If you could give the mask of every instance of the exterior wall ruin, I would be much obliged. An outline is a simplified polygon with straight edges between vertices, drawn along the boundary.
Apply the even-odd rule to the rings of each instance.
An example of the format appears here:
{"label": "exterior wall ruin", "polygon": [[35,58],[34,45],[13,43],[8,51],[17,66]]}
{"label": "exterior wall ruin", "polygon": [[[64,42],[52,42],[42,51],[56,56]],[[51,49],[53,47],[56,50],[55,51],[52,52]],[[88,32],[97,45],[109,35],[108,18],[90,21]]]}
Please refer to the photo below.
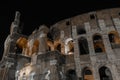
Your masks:
{"label": "exterior wall ruin", "polygon": [[[16,31],[19,27],[19,22],[20,24],[19,18],[15,18],[14,22],[12,24],[11,31],[12,31],[10,35],[8,37],[5,43],[4,54],[3,58],[0,64],[0,71],[5,73],[3,74],[0,73],[0,80],[8,80],[12,79],[17,80],[71,80],[119,80],[120,72],[120,53],[119,55],[120,47],[120,8],[111,8],[113,9],[108,9],[97,11],[87,13],[76,16],[60,21],[53,25],[49,28],[45,25],[41,25],[38,30],[33,31],[31,35],[27,37],[23,35],[18,31]],[[10,76],[10,71],[13,72],[14,76]],[[18,41],[18,45],[16,42],[21,38],[26,38],[20,40],[22,41]],[[19,13],[15,14],[19,17]],[[100,73],[104,71],[104,75]],[[19,47],[19,46],[23,46],[24,47]]]}

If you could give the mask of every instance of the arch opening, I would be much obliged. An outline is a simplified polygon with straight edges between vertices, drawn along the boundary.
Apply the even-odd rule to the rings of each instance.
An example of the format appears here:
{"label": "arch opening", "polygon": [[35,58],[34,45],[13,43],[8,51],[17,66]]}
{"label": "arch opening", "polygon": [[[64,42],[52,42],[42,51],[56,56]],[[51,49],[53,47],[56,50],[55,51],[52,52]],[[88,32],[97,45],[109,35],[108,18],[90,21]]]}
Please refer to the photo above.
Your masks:
{"label": "arch opening", "polygon": [[112,77],[111,71],[106,67],[104,66],[99,69],[100,80],[113,80]]}
{"label": "arch opening", "polygon": [[112,49],[119,47],[120,47],[120,40],[118,32],[114,31],[111,31],[108,35],[109,39]]}
{"label": "arch opening", "polygon": [[56,50],[59,50],[57,51],[61,52],[61,44],[58,44],[56,48]]}
{"label": "arch opening", "polygon": [[83,69],[83,80],[94,80],[94,78],[91,70],[87,67]]}
{"label": "arch opening", "polygon": [[89,54],[89,51],[87,39],[83,37],[82,37],[78,39],[79,46],[80,54],[81,55]]}
{"label": "arch opening", "polygon": [[77,80],[77,78],[76,71],[72,69],[71,69],[67,71],[66,76],[66,80]]}
{"label": "arch opening", "polygon": [[22,53],[26,47],[27,43],[27,39],[23,37],[22,37],[18,38],[18,40],[16,42],[16,48],[15,46],[16,53],[21,54],[22,54]]}
{"label": "arch opening", "polygon": [[96,34],[93,36],[93,41],[95,53],[98,53],[105,52],[105,48],[103,42],[103,40],[101,36],[102,35]]}
{"label": "arch opening", "polygon": [[73,54],[74,52],[74,46],[73,39],[72,38],[68,38],[65,42],[65,54]]}

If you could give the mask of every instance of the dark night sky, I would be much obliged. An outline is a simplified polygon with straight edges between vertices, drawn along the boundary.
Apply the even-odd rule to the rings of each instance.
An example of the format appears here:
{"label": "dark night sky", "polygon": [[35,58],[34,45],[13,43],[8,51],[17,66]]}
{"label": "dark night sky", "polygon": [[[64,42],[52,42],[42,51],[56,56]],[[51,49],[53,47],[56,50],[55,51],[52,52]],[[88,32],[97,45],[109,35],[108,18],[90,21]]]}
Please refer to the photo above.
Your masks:
{"label": "dark night sky", "polygon": [[21,15],[21,22],[25,23],[24,24],[23,30],[23,34],[28,35],[37,27],[38,27],[43,24],[45,24],[49,26],[55,23],[60,20],[74,16],[80,14],[91,11],[103,9],[109,8],[120,7],[120,1],[118,0],[79,0],[79,2],[74,0],[75,1],[69,1],[71,0],[65,1],[60,0],[62,1],[55,0],[57,1],[48,0],[44,1],[38,0],[41,2],[38,2],[34,0],[33,1],[27,0],[29,1],[23,0],[18,0],[14,1],[10,0],[8,1],[0,2],[0,56],[2,56],[4,41],[9,33],[10,26],[12,21],[13,21],[15,13],[15,11],[20,11]]}

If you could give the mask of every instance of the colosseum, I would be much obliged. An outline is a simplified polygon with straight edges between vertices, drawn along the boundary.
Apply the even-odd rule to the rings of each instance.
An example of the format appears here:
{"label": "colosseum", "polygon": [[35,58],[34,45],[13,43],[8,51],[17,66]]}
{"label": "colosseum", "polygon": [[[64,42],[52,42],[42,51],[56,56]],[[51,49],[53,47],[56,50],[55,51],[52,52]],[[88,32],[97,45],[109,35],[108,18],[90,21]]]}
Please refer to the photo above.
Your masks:
{"label": "colosseum", "polygon": [[96,11],[94,11],[82,14],[57,22],[53,25],[49,27],[45,25],[41,25],[39,28],[34,30],[31,35],[27,36],[22,34],[21,32],[20,19],[20,13],[17,11],[15,15],[15,18],[11,25],[10,32],[4,43],[4,50],[3,57],[0,63],[0,80],[120,80],[120,52],[119,54],[120,48],[120,8],[110,8],[112,9],[107,9]]}

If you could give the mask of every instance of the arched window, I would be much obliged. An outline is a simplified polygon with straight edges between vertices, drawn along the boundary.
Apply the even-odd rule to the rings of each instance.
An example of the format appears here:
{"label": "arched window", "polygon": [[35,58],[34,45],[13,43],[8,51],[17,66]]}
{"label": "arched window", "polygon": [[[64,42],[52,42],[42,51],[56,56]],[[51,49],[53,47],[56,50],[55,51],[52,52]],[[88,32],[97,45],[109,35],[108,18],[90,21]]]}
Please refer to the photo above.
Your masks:
{"label": "arched window", "polygon": [[73,39],[72,38],[68,38],[65,42],[65,54],[73,54],[74,50],[74,46]]}
{"label": "arched window", "polygon": [[114,37],[115,39],[115,35],[112,33],[110,33],[109,36],[109,40],[112,44],[113,43],[115,42]]}
{"label": "arched window", "polygon": [[110,33],[108,34],[110,42],[113,43],[120,44],[120,41],[118,32],[114,31],[110,31],[112,32],[108,32]]}
{"label": "arched window", "polygon": [[77,76],[75,70],[71,69],[67,71],[66,76],[66,80],[77,80]]}
{"label": "arched window", "polygon": [[99,69],[100,80],[113,80],[112,77],[111,71],[106,67],[104,66]]}
{"label": "arched window", "polygon": [[95,48],[95,52],[103,52],[102,48],[100,46],[96,46]]}
{"label": "arched window", "polygon": [[83,80],[94,80],[94,78],[91,70],[87,67],[83,69]]}
{"label": "arched window", "polygon": [[74,52],[74,47],[73,40],[72,40],[68,42],[69,50],[69,52]]}
{"label": "arched window", "polygon": [[27,42],[28,42],[26,38],[22,37],[20,37],[16,42],[16,53],[22,53],[22,51],[26,48]]}
{"label": "arched window", "polygon": [[92,75],[92,74],[91,70],[85,70],[85,73],[83,74],[88,75]]}
{"label": "arched window", "polygon": [[80,55],[89,54],[89,51],[87,39],[83,37],[79,38],[78,41],[79,45]]}
{"label": "arched window", "polygon": [[105,52],[105,50],[102,38],[100,35],[101,34],[95,34],[93,37],[93,41],[95,52],[96,53]]}
{"label": "arched window", "polygon": [[108,35],[110,43],[111,43],[111,47],[114,48],[116,48],[119,44],[120,46],[120,40],[118,32],[114,31],[111,31]]}

